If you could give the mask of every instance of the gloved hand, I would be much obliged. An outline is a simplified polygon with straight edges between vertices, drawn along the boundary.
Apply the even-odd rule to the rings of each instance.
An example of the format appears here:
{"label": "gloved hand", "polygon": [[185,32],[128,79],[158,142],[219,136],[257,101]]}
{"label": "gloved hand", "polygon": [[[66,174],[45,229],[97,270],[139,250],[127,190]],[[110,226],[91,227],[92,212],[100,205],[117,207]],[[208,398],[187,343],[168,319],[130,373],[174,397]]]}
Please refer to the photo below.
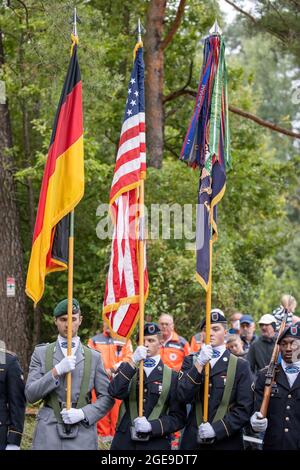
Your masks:
{"label": "gloved hand", "polygon": [[204,344],[203,344],[200,351],[199,355],[197,356],[196,363],[201,366],[203,366],[208,362],[211,360],[213,353],[213,349],[211,345],[209,343],[208,345]]}
{"label": "gloved hand", "polygon": [[7,444],[5,450],[20,450],[20,447],[16,445],[11,444]]}
{"label": "gloved hand", "polygon": [[136,433],[148,433],[152,431],[152,427],[149,421],[144,417],[137,417],[134,421],[134,425]]}
{"label": "gloved hand", "polygon": [[263,415],[259,412],[257,411],[251,416],[250,421],[252,427],[255,432],[262,432],[266,431],[268,423],[268,419],[267,418],[263,418]]}
{"label": "gloved hand", "polygon": [[85,416],[83,410],[81,409],[72,408],[68,410],[65,407],[61,412],[62,418],[64,423],[67,424],[74,424],[79,422],[85,419]]}
{"label": "gloved hand", "polygon": [[133,354],[132,358],[134,363],[137,363],[147,358],[147,348],[144,346],[138,346]]}
{"label": "gloved hand", "polygon": [[201,424],[198,429],[198,432],[200,440],[211,439],[215,437],[216,435],[216,434],[213,428],[209,422],[207,422]]}
{"label": "gloved hand", "polygon": [[55,367],[56,370],[58,375],[60,376],[69,372],[75,369],[76,361],[76,356],[74,355],[70,355],[72,356],[67,356],[60,361]]}

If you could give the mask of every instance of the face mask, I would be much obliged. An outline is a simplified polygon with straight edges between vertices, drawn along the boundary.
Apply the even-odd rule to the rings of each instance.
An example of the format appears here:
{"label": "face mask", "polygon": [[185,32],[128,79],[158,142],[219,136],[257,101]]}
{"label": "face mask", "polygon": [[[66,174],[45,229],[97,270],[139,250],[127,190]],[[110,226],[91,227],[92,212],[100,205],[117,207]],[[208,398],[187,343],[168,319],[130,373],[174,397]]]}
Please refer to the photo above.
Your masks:
{"label": "face mask", "polygon": [[232,322],[232,325],[233,329],[238,330],[240,329],[240,321],[238,320],[236,320]]}

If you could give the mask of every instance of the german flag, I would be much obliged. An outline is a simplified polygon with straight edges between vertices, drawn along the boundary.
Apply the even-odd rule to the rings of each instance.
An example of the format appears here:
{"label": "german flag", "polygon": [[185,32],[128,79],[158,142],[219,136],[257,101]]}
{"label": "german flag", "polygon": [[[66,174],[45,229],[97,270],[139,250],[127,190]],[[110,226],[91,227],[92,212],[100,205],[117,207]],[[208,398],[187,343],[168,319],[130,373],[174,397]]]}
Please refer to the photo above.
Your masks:
{"label": "german flag", "polygon": [[33,238],[32,248],[26,283],[26,294],[37,304],[43,295],[46,275],[50,272],[64,270],[68,268],[69,215],[81,199],[84,193],[83,129],[82,108],[82,85],[79,66],[77,58],[77,38],[72,37],[73,40],[71,58],[55,119],[41,189]]}

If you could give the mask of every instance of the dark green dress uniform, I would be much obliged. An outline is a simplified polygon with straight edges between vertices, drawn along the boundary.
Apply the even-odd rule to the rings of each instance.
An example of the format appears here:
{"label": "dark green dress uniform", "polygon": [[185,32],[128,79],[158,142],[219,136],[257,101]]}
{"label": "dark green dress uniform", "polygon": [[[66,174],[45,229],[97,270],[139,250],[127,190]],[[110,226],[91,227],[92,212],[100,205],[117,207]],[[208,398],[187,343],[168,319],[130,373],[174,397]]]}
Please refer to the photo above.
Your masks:
{"label": "dark green dress uniform", "polygon": [[[120,366],[116,375],[109,386],[109,392],[113,398],[124,400],[125,412],[121,419],[111,446],[111,450],[171,450],[171,434],[185,426],[186,412],[185,405],[180,403],[177,399],[176,393],[177,383],[177,373],[171,370],[171,381],[169,390],[166,398],[164,410],[157,419],[149,420],[152,427],[149,441],[143,442],[139,442],[131,440],[130,428],[133,424],[134,417],[130,415],[130,386],[134,383],[133,378],[137,373],[136,384],[136,398],[138,394],[139,379],[138,381],[139,372],[128,363],[124,362]],[[157,365],[148,376],[144,373],[144,415],[148,420],[152,411],[158,403],[163,387],[163,377],[164,365],[161,359]],[[137,411],[138,398],[134,404]]]}
{"label": "dark green dress uniform", "polygon": [[4,450],[8,444],[20,446],[24,424],[26,399],[25,400],[23,374],[17,356],[13,353],[0,349],[0,450]]}
{"label": "dark green dress uniform", "polygon": [[180,449],[185,450],[207,449],[216,450],[243,450],[242,429],[249,421],[253,407],[253,399],[252,382],[250,368],[248,362],[241,358],[236,358],[236,367],[233,385],[229,400],[228,407],[223,418],[214,422],[214,418],[216,414],[223,397],[226,382],[228,379],[228,367],[231,354],[226,350],[210,371],[209,390],[208,422],[211,424],[216,434],[215,441],[211,444],[197,444],[198,427],[196,415],[196,407],[202,408],[204,389],[204,373],[199,374],[198,370],[194,365],[194,360],[195,354],[191,354],[185,358],[179,377],[177,389],[178,399],[187,404],[191,403],[192,407],[188,417],[187,424],[182,439]]}

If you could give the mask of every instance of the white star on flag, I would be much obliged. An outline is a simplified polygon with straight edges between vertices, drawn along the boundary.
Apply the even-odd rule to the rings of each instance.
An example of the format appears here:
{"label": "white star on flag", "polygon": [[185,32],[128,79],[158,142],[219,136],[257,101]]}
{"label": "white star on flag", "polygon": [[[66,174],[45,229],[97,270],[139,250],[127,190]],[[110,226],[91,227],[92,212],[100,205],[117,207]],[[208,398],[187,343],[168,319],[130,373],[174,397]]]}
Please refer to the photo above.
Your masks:
{"label": "white star on flag", "polygon": [[133,106],[136,105],[136,101],[133,100],[129,103]]}
{"label": "white star on flag", "polygon": [[132,114],[132,110],[128,109],[128,110],[127,112],[128,116]]}
{"label": "white star on flag", "polygon": [[137,97],[139,94],[137,90],[135,93],[134,91],[134,95]]}
{"label": "white star on flag", "polygon": [[131,89],[130,87],[128,90],[128,94],[130,94],[132,90]]}
{"label": "white star on flag", "polygon": [[131,84],[134,84],[135,83],[135,79],[133,77],[130,81]]}

